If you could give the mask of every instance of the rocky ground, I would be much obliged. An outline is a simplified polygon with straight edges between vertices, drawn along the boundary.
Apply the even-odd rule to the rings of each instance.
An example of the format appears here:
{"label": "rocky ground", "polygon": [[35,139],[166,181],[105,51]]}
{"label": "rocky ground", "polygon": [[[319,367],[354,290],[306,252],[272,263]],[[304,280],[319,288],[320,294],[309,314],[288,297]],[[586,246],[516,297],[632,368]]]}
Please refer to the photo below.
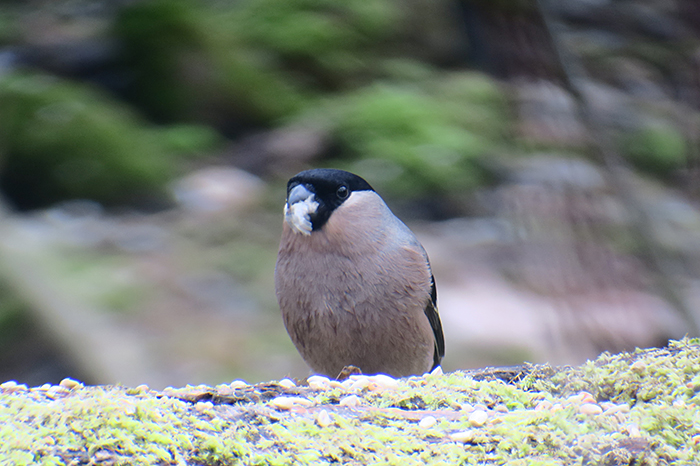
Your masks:
{"label": "rocky ground", "polygon": [[700,354],[696,341],[682,340],[662,350],[640,350],[631,354],[605,355],[580,367],[525,366],[443,374],[440,370],[428,375],[397,380],[386,376],[352,376],[342,382],[316,376],[301,381],[288,379],[252,385],[239,380],[214,387],[201,386],[155,391],[144,385],[133,388],[118,386],[84,386],[73,379],[33,388],[11,382],[0,384],[0,455],[14,464],[290,464],[459,464],[463,463],[502,464],[693,464],[700,449],[700,432],[697,427]]}

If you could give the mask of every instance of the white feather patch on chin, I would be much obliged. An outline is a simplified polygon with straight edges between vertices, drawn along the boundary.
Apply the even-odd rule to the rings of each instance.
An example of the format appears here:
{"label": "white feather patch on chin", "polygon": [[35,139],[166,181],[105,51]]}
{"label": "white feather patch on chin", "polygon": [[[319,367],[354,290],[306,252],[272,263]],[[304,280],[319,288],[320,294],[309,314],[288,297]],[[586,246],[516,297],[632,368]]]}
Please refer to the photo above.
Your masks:
{"label": "white feather patch on chin", "polygon": [[293,231],[307,236],[311,234],[312,230],[312,224],[310,218],[310,213],[315,213],[318,206],[318,202],[314,201],[312,196],[301,201],[296,202],[290,206],[285,203],[284,212],[285,220]]}

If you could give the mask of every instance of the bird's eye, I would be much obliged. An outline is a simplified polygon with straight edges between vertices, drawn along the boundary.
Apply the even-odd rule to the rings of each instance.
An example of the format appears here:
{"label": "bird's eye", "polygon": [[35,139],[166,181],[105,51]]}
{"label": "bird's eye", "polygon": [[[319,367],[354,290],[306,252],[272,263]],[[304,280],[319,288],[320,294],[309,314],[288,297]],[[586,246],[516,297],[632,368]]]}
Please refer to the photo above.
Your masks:
{"label": "bird's eye", "polygon": [[347,187],[343,185],[338,188],[336,193],[338,198],[344,200],[348,197],[350,191]]}

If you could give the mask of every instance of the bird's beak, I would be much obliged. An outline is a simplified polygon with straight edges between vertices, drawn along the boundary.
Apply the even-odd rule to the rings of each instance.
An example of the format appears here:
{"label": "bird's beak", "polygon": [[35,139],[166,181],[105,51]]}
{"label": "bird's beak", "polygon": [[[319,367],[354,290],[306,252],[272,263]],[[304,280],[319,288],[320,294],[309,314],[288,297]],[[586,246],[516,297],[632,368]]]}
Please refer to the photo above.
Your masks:
{"label": "bird's beak", "polygon": [[310,216],[316,213],[319,203],[316,201],[314,193],[308,190],[304,185],[300,184],[290,190],[287,201],[284,208],[284,212],[285,220],[290,227],[295,233],[299,233],[305,235],[310,235],[313,227]]}

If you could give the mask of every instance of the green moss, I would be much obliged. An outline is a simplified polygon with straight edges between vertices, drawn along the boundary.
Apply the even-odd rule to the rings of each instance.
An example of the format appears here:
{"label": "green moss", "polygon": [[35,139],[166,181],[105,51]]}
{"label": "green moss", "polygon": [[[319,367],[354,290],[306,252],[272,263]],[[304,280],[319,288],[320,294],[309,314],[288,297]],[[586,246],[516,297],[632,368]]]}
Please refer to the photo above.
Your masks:
{"label": "green moss", "polygon": [[[475,381],[469,374],[457,372],[441,376],[415,377],[399,380],[396,387],[357,390],[361,405],[351,408],[339,406],[338,401],[349,394],[346,387],[315,391],[305,387],[285,389],[274,383],[235,389],[194,387],[157,393],[118,387],[85,387],[66,393],[43,389],[0,393],[0,456],[18,464],[64,464],[73,460],[127,464],[179,463],[196,464],[317,464],[334,463],[389,464],[497,464],[520,465],[599,464],[691,464],[700,452],[697,442],[700,411],[694,400],[700,373],[700,348],[686,340],[674,343],[668,350],[652,350],[614,356],[606,355],[579,368],[529,367],[530,378],[509,384],[499,380]],[[614,398],[630,409],[614,413],[582,414],[580,402],[571,399],[583,386],[600,401]],[[287,411],[277,409],[266,401],[280,394],[305,398],[312,404]],[[480,404],[486,405],[489,419],[483,426],[474,426],[465,407]],[[331,416],[331,424],[323,427],[317,420],[322,408]],[[429,415],[438,419],[432,427],[420,427],[418,421]],[[503,403],[510,408],[506,412],[487,409]],[[639,395],[643,391],[654,392],[654,397],[643,401]],[[215,396],[216,404],[193,402]],[[546,401],[559,409],[541,409],[540,403]]]}

